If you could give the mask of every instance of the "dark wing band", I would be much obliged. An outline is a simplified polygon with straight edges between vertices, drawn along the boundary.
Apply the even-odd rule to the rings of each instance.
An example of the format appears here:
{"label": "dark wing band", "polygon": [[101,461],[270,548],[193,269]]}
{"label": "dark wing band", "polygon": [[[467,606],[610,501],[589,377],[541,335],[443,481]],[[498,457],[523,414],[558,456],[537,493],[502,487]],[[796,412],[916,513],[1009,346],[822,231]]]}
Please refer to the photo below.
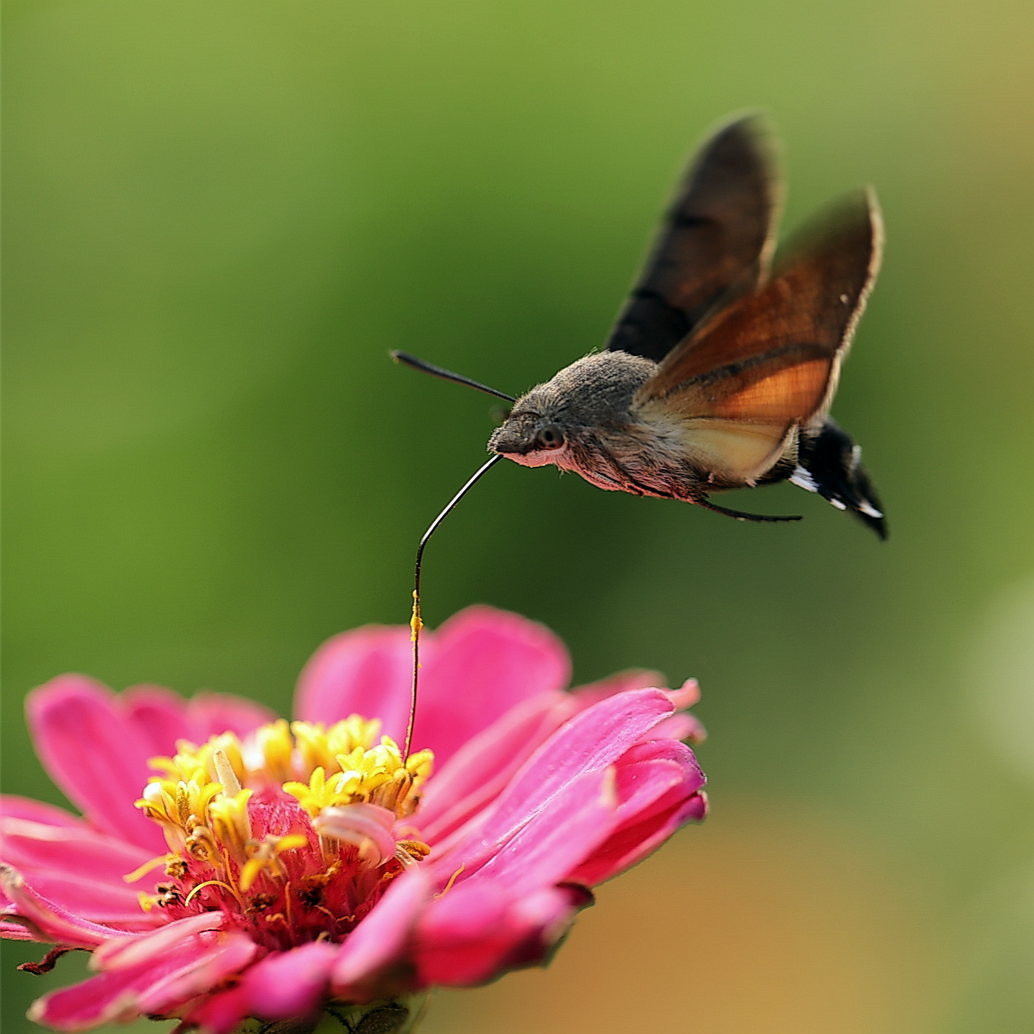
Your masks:
{"label": "dark wing band", "polygon": [[609,350],[621,350],[659,362],[692,331],[707,312],[755,289],[764,277],[774,242],[774,226],[781,193],[770,134],[761,118],[751,116],[737,120],[719,131],[703,146],[691,166],[660,231],[648,260],[605,345]]}

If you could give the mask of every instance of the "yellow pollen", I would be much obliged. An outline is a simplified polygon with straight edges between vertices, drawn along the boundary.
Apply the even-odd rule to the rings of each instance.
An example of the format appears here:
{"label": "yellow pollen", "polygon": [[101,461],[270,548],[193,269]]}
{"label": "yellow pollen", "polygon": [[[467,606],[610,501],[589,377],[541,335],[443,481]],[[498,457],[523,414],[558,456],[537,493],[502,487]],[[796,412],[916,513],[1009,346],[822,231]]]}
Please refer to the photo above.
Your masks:
{"label": "yellow pollen", "polygon": [[415,642],[417,641],[422,630],[423,624],[420,613],[420,603],[418,591],[413,589],[413,604],[411,620],[410,624],[411,628],[411,640]]}

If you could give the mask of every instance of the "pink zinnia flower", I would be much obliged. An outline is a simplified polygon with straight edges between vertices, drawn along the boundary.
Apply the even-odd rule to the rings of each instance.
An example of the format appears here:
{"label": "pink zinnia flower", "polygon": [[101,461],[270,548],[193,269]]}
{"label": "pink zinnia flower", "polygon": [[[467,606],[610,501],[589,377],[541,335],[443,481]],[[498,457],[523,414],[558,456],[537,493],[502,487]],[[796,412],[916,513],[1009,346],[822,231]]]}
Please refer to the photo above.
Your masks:
{"label": "pink zinnia flower", "polygon": [[[3,935],[90,950],[95,977],[37,1000],[30,1017],[59,1030],[74,1031],[142,1016],[170,1017],[221,1034],[247,1019],[315,1021],[325,1009],[397,1001],[434,985],[468,986],[545,959],[597,885],[644,858],[686,821],[704,817],[703,775],[683,739],[700,737],[700,726],[682,710],[698,698],[692,681],[676,692],[651,687],[657,676],[635,672],[566,693],[570,662],[551,632],[518,616],[481,607],[465,610],[426,638],[414,742],[420,749],[404,760],[397,746],[405,732],[409,701],[409,629],[371,626],[340,635],[321,647],[300,677],[296,721],[289,726],[246,700],[204,694],[187,701],[164,689],[141,685],[118,695],[82,676],[65,675],[34,691],[26,708],[40,758],[83,817],[21,797],[3,798]],[[404,1018],[404,1005],[383,1007]]]}

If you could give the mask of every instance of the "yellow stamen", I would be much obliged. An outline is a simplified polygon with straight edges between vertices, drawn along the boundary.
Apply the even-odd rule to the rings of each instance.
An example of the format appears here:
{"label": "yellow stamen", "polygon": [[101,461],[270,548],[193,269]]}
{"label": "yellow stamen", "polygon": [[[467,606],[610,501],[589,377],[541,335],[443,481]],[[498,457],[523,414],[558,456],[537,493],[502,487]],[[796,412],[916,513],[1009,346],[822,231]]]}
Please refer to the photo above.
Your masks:
{"label": "yellow stamen", "polygon": [[137,881],[153,869],[162,865],[167,865],[178,857],[171,853],[154,858],[140,866],[139,868],[124,876],[123,879],[126,883],[132,883]]}
{"label": "yellow stamen", "polygon": [[236,861],[241,862],[245,860],[245,845],[251,840],[252,834],[247,805],[253,793],[252,789],[240,790],[233,796],[222,794],[212,800],[208,808],[212,832],[217,840]]}
{"label": "yellow stamen", "polygon": [[265,764],[265,771],[273,781],[280,783],[292,777],[292,756],[294,744],[291,737],[288,723],[284,719],[280,719],[259,729],[256,734],[256,744]]}
{"label": "yellow stamen", "polygon": [[404,867],[409,868],[430,855],[431,849],[429,845],[417,840],[399,840],[396,845],[395,857]]}
{"label": "yellow stamen", "polygon": [[267,868],[275,875],[286,877],[286,872],[282,863],[278,861],[279,855],[285,851],[308,845],[308,838],[299,834],[290,834],[276,839],[269,838],[261,844],[251,846],[252,856],[243,867],[240,877],[240,887],[242,892],[247,892],[254,883],[261,871]]}
{"label": "yellow stamen", "polygon": [[196,885],[187,896],[184,901],[184,905],[188,904],[198,892],[207,887],[212,886],[217,886],[221,887],[227,891],[241,904],[240,897],[235,888],[223,881],[217,880],[209,880]]}
{"label": "yellow stamen", "polygon": [[434,895],[435,899],[442,897],[449,892],[460,874],[464,871],[465,863],[461,863],[459,867],[451,876],[445,888],[441,892]]}
{"label": "yellow stamen", "polygon": [[232,797],[241,792],[241,785],[224,749],[218,748],[211,753],[217,781],[222,785],[224,793]]}
{"label": "yellow stamen", "polygon": [[[203,887],[219,886],[231,894],[244,909],[265,909],[257,902],[276,890],[290,919],[289,871],[281,857],[284,852],[314,847],[321,856],[328,882],[338,871],[344,841],[319,836],[317,845],[301,832],[255,840],[252,824],[253,794],[278,787],[295,798],[314,821],[329,808],[371,803],[402,819],[416,812],[423,784],[432,772],[433,755],[425,749],[404,759],[397,743],[381,733],[381,721],[354,714],[328,727],[318,723],[276,721],[260,728],[243,744],[233,732],[214,737],[200,745],[178,740],[175,756],[155,758],[148,763],[159,773],[151,778],[135,806],[162,827],[171,853],[153,859],[125,878],[136,881],[161,864],[173,882],[161,895],[141,895],[141,908],[186,907]],[[399,841],[395,853],[386,857],[372,844],[350,844],[359,859],[376,855],[376,866],[385,866],[384,879],[394,878],[401,867],[422,861],[431,849],[416,839]],[[263,873],[269,882],[256,895],[255,884]],[[308,881],[305,862],[298,871]]]}

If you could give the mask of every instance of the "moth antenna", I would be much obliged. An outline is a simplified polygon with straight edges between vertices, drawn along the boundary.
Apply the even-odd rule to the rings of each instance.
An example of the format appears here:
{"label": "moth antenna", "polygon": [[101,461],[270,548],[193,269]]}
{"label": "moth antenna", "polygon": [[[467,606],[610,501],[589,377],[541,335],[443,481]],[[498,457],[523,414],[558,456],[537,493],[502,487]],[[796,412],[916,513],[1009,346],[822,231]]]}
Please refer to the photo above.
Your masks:
{"label": "moth antenna", "polygon": [[752,514],[722,507],[702,497],[691,500],[696,504],[708,510],[740,520],[745,520],[755,522],[774,523],[793,522],[803,520],[802,515],[791,515],[785,516]]}
{"label": "moth antenna", "polygon": [[410,753],[417,704],[419,671],[419,647],[420,635],[423,625],[421,618],[420,597],[421,574],[423,553],[428,542],[445,518],[474,484],[498,461],[503,458],[503,454],[495,454],[476,471],[430,525],[420,540],[416,554],[412,614],[410,623],[413,661],[411,697],[411,706],[403,754],[403,761],[407,760]]}
{"label": "moth antenna", "polygon": [[516,398],[463,376],[444,369],[403,351],[394,350],[389,353],[394,361],[440,378],[474,388],[482,392],[509,402],[515,402]]}

